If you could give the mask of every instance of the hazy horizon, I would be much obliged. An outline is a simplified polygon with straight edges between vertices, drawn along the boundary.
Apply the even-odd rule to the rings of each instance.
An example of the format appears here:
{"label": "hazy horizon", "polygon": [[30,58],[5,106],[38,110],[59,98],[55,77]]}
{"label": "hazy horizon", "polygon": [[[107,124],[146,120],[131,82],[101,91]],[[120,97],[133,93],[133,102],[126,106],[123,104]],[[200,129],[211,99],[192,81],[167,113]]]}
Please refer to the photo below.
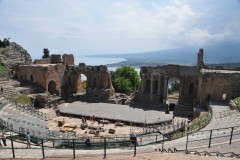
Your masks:
{"label": "hazy horizon", "polygon": [[33,59],[41,58],[43,48],[48,48],[51,54],[56,54],[71,53],[76,56],[80,56],[98,54],[116,54],[133,53],[153,51],[191,46],[196,46],[200,48],[205,45],[213,45],[219,43],[240,43],[240,0],[213,0],[209,1],[205,0],[151,0],[147,1],[143,0],[116,0],[110,1],[104,0],[100,1],[94,0],[90,1],[68,0],[33,0],[0,0],[0,39],[7,38],[19,44],[29,52]]}

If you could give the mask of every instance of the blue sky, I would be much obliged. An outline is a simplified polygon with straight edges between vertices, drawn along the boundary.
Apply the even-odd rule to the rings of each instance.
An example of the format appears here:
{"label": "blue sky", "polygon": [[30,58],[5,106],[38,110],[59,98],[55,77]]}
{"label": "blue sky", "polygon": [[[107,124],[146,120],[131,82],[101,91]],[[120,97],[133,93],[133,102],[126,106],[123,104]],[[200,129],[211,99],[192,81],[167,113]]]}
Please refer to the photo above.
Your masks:
{"label": "blue sky", "polygon": [[0,0],[0,39],[7,37],[21,45],[29,52],[34,59],[41,57],[43,48],[48,48],[51,54],[55,54],[72,53],[76,55],[82,55],[104,53],[110,54],[151,51],[195,45],[200,47],[205,44],[224,43],[240,43],[240,0],[118,0],[22,0]]}

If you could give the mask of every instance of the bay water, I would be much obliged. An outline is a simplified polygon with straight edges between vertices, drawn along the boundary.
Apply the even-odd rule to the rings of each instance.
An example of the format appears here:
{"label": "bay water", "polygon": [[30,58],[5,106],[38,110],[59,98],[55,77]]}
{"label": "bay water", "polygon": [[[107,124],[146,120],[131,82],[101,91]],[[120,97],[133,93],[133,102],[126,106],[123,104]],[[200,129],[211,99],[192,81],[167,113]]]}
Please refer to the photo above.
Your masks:
{"label": "bay water", "polygon": [[[87,65],[94,66],[103,65],[112,64],[124,61],[126,61],[126,59],[122,58],[105,58],[91,57],[75,56],[75,65],[78,65],[80,63],[85,63]],[[114,71],[119,67],[108,67],[108,70],[113,71]],[[138,67],[133,69],[138,72],[139,75],[140,71],[140,68]],[[86,80],[86,78],[83,74],[82,76],[82,80]]]}

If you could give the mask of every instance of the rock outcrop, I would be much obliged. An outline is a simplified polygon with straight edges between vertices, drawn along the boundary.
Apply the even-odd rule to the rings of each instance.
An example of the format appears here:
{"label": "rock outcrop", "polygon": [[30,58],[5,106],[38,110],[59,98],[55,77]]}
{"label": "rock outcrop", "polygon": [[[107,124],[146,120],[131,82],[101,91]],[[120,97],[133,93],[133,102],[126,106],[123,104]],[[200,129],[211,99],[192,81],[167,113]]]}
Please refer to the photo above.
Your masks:
{"label": "rock outcrop", "polygon": [[21,46],[14,42],[10,42],[10,44],[8,46],[4,47],[0,47],[0,62],[6,66],[8,68],[13,68],[15,65],[20,64],[27,64],[31,63],[31,57],[29,53]]}

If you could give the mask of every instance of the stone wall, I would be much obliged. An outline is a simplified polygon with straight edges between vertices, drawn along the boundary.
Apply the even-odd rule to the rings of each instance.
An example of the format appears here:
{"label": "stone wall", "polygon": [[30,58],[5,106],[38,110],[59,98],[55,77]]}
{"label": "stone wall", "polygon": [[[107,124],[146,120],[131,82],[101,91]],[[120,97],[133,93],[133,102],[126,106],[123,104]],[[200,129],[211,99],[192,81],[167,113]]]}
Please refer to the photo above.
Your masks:
{"label": "stone wall", "polygon": [[[197,67],[195,66],[183,66],[171,64],[168,64],[170,65],[151,67],[145,67],[147,66],[141,67],[140,75],[141,73],[142,82],[141,86],[139,90],[139,93],[135,99],[139,101],[144,100],[142,101],[147,101],[153,103],[159,102],[163,102],[167,97],[168,84],[168,80],[171,78],[175,78],[179,80],[180,82],[179,98],[178,103],[186,105],[192,105],[195,103],[196,99],[198,80],[198,75],[199,71]],[[143,95],[145,95],[144,99]]]}
{"label": "stone wall", "polygon": [[59,54],[52,54],[51,57],[51,64],[63,63],[62,62],[61,55]]}
{"label": "stone wall", "polygon": [[20,65],[17,72],[18,76],[17,76],[19,80],[23,80],[31,82],[38,84],[44,88],[46,92],[49,88],[49,84],[52,80],[55,84],[56,82],[56,95],[61,89],[61,85],[65,69],[65,66],[60,64],[54,65],[55,64],[51,64],[47,65]]}
{"label": "stone wall", "polygon": [[[140,75],[142,80],[137,94],[136,92],[135,100],[140,102],[144,101],[150,103],[162,104],[167,99],[168,85],[169,78],[177,78],[180,82],[179,96],[178,103],[180,104],[189,106],[194,106],[199,103],[205,102],[209,99],[217,101],[225,99],[228,100],[234,97],[240,96],[240,71],[228,70],[220,70],[209,69],[204,66],[203,57],[203,51],[201,48],[198,53],[197,66],[188,66],[171,64],[163,66],[149,67],[145,66],[141,67]],[[107,99],[114,96],[115,92],[111,82],[111,75],[106,66],[88,66],[81,62],[78,66],[74,66],[74,59],[73,55],[63,55],[63,63],[60,55],[52,55],[51,58],[46,58],[39,60],[35,60],[35,64],[27,65],[20,65],[16,68],[16,72],[18,79],[27,81],[38,84],[44,88],[45,90],[54,94],[58,94],[66,98],[75,93],[80,93],[83,91],[82,86],[82,79],[81,74],[85,75],[87,79],[86,95],[90,97],[97,97],[101,99]],[[56,64],[49,64],[54,63]]]}
{"label": "stone wall", "polygon": [[41,59],[36,59],[34,60],[34,64],[50,64],[51,62],[51,58],[43,58]]}
{"label": "stone wall", "polygon": [[115,94],[114,89],[112,86],[111,79],[111,75],[106,66],[88,66],[84,64],[79,64],[79,66],[69,66],[63,78],[63,89],[62,87],[63,92],[62,92],[64,97],[68,97],[67,96],[72,94],[73,93],[81,93],[83,89],[82,88],[82,81],[81,74],[85,75],[87,78],[86,95],[91,96],[97,97],[101,99],[107,99],[114,95]]}
{"label": "stone wall", "polygon": [[66,65],[74,65],[74,56],[71,54],[65,54],[62,56],[63,64]]}
{"label": "stone wall", "polygon": [[200,102],[205,102],[209,100],[217,101],[226,100],[231,100],[232,98],[240,96],[240,71],[219,70],[206,69],[202,69],[199,78],[199,96],[198,98]]}

